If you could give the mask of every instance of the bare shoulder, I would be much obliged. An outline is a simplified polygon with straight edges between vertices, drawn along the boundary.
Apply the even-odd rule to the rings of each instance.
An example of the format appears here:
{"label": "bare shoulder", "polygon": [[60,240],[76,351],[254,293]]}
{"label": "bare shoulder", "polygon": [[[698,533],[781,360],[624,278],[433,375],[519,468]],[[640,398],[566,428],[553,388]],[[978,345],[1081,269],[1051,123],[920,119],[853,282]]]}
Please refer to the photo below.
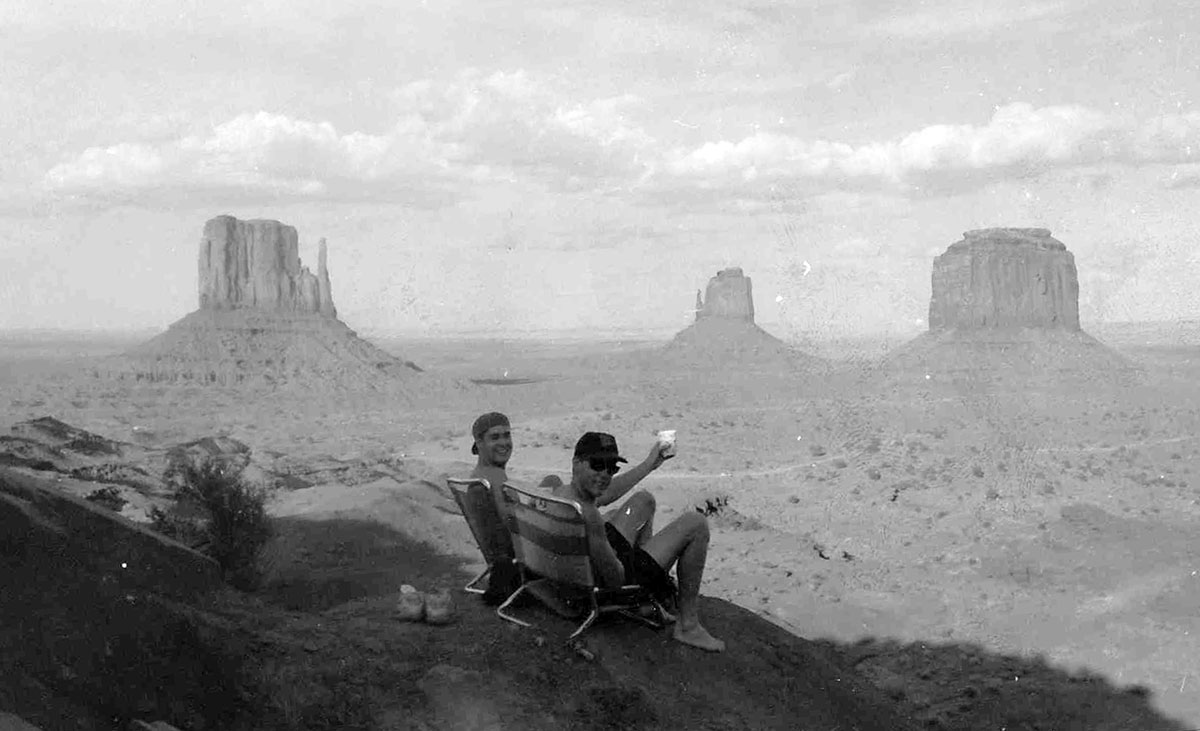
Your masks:
{"label": "bare shoulder", "polygon": [[474,478],[479,478],[487,480],[490,486],[498,490],[501,485],[508,480],[505,469],[495,467],[481,466],[477,465],[472,471],[470,476]]}
{"label": "bare shoulder", "polygon": [[562,499],[570,500],[580,506],[583,517],[586,522],[590,524],[602,524],[602,517],[597,506],[591,503],[580,500],[576,496],[572,494],[569,486],[563,485],[552,489],[551,494]]}

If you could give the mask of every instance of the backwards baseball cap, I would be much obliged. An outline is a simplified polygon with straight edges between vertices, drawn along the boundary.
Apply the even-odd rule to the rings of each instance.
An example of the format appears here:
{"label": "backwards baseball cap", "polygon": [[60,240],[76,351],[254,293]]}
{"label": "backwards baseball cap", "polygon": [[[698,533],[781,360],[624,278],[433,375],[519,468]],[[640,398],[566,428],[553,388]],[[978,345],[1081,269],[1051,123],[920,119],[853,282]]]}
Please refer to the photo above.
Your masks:
{"label": "backwards baseball cap", "polygon": [[578,459],[607,458],[619,462],[628,462],[628,460],[620,456],[615,438],[611,434],[596,432],[587,432],[576,443],[573,456]]}
{"label": "backwards baseball cap", "polygon": [[[489,412],[478,417],[473,424],[471,430],[473,438],[477,440],[491,428],[498,426],[511,426],[507,416],[498,412]],[[478,447],[473,441],[471,449],[471,454],[478,454]]]}

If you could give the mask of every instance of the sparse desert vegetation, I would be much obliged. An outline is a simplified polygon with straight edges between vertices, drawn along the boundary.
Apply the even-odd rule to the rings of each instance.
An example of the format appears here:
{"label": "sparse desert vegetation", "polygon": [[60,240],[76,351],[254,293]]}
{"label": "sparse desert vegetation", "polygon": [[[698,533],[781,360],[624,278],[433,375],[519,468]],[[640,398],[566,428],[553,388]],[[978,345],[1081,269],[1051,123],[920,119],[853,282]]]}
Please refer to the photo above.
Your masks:
{"label": "sparse desert vegetation", "polygon": [[[147,525],[223,560],[232,581],[253,553],[259,579],[188,615],[214,664],[236,679],[237,716],[257,728],[388,728],[379,720],[432,713],[430,677],[480,678],[489,671],[463,652],[501,663],[520,656],[533,668],[568,661],[582,683],[589,664],[524,643],[520,632],[491,637],[503,625],[464,595],[453,671],[434,670],[433,654],[450,648],[423,626],[391,624],[389,598],[403,581],[429,587],[459,581],[479,559],[459,517],[441,511],[440,478],[469,469],[465,430],[481,398],[515,418],[513,476],[535,484],[547,473],[566,475],[573,435],[597,426],[613,432],[635,459],[660,427],[680,429],[680,455],[647,480],[664,522],[685,509],[706,512],[714,529],[705,591],[809,640],[834,663],[856,668],[918,724],[949,729],[1046,723],[1058,713],[1097,729],[1179,728],[1148,710],[1162,703],[1186,715],[1186,697],[1170,696],[1160,674],[1181,666],[1189,640],[1174,631],[1190,622],[1191,516],[1200,516],[1199,495],[1186,483],[1200,459],[1200,446],[1191,441],[1200,413],[1184,386],[1162,380],[1155,392],[1057,395],[997,414],[994,399],[973,400],[954,390],[925,390],[919,399],[861,395],[853,409],[838,401],[831,384],[780,380],[756,399],[728,394],[717,375],[671,388],[614,367],[609,378],[624,385],[599,406],[567,378],[553,383],[490,387],[446,409],[443,400],[407,409],[405,418],[381,399],[344,404],[307,392],[271,408],[214,393],[170,388],[155,393],[175,405],[168,414],[138,413],[139,430],[186,441],[220,433],[250,450],[222,460],[175,463],[164,482],[191,499],[146,506]],[[122,403],[137,392],[114,393],[107,406],[86,383],[69,381],[21,399],[20,414],[67,413],[65,400],[91,399],[75,421],[98,434],[118,435]],[[78,495],[107,510],[139,507],[132,484],[82,483]],[[1122,399],[1153,403],[1143,411],[1127,405],[1125,418],[1154,415],[1148,435],[1115,425]],[[413,562],[425,553],[411,539],[457,557],[435,571]],[[162,708],[154,713],[201,729],[205,713]],[[134,474],[112,465],[73,474],[112,479]],[[607,626],[592,647],[611,649],[624,630]],[[1094,639],[1118,627],[1139,628],[1100,648]],[[205,504],[226,511],[227,518],[212,529]],[[600,683],[596,702],[627,691]],[[1032,705],[1015,700],[1035,684],[1041,699]],[[185,408],[193,417],[182,431],[172,416]],[[792,406],[769,394],[790,389],[796,395]],[[301,429],[288,419],[295,412],[311,415]],[[438,365],[438,351],[431,347],[420,361]],[[365,522],[336,523],[347,511]],[[238,550],[212,551],[217,538]],[[374,526],[402,526],[411,536]],[[455,349],[460,368],[472,361]]]}

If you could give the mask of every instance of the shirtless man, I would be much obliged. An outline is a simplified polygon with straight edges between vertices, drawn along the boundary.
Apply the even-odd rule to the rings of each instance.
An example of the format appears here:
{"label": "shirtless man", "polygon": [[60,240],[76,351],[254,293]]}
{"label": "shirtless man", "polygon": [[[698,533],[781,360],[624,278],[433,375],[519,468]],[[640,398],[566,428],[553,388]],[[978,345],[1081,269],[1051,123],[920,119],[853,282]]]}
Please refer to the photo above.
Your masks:
{"label": "shirtless man", "polygon": [[[505,469],[513,450],[510,421],[507,416],[498,412],[489,412],[478,417],[472,427],[473,444],[471,450],[477,457],[477,463],[469,476],[488,480],[498,509],[503,515],[503,505],[499,487],[509,480]],[[605,520],[611,522],[632,545],[641,545],[653,535],[653,520],[656,506],[654,497],[643,489],[633,493],[622,507],[606,513]],[[664,457],[661,453],[663,446],[656,443],[642,463],[613,479],[595,505],[601,507],[614,503],[630,492],[632,488],[671,457]],[[560,480],[547,478],[541,485],[547,487],[562,484]]]}
{"label": "shirtless man", "polygon": [[667,573],[676,562],[679,581],[678,618],[673,629],[673,637],[680,642],[716,653],[725,649],[725,642],[713,637],[700,623],[698,608],[699,592],[706,560],[709,535],[708,519],[694,511],[688,511],[639,545],[631,545],[616,525],[605,522],[597,507],[601,498],[608,493],[622,462],[627,462],[619,453],[615,439],[609,434],[588,432],[581,437],[575,446],[571,482],[554,488],[553,495],[579,502],[586,522],[591,557],[602,586],[618,587],[629,581],[652,587],[669,580]]}

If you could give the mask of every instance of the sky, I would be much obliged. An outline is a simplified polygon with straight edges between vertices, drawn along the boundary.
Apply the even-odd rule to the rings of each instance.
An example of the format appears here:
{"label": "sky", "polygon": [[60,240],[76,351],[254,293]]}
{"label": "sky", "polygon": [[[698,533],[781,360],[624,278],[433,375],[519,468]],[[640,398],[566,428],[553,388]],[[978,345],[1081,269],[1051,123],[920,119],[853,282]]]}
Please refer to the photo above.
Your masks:
{"label": "sky", "polygon": [[1200,9],[1187,0],[927,0],[629,1],[361,0],[0,0],[0,329],[130,330],[165,327],[197,308],[197,255],[204,222],[217,215],[275,219],[298,228],[302,261],[315,270],[317,241],[327,239],[334,301],[342,319],[359,332],[402,335],[561,333],[671,334],[692,322],[696,294],[720,268],[739,265],[752,280],[758,324],[780,337],[921,331],[928,311],[932,259],[972,229],[1000,226],[1045,227],[1073,253],[1079,271],[1081,319],[1087,322],[1200,318]]}

